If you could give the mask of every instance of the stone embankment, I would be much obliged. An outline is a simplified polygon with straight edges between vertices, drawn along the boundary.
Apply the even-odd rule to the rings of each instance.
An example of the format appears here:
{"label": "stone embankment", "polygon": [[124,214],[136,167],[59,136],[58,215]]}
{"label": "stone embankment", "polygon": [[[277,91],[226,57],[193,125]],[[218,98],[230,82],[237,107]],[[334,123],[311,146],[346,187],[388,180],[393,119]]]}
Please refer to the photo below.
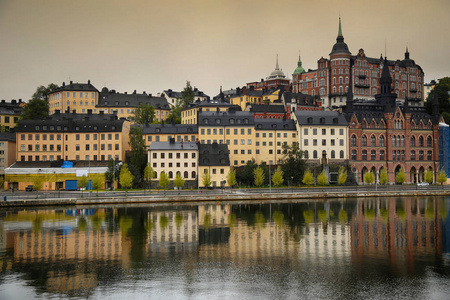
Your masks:
{"label": "stone embankment", "polygon": [[13,207],[48,206],[70,206],[116,204],[124,205],[131,204],[163,204],[174,203],[178,204],[200,202],[244,202],[253,201],[257,202],[266,201],[272,202],[279,201],[283,202],[290,201],[309,201],[313,200],[320,201],[325,201],[329,199],[364,198],[383,197],[416,197],[439,196],[450,196],[450,190],[432,190],[410,191],[399,190],[397,191],[368,191],[346,192],[328,192],[324,191],[318,192],[271,193],[242,193],[220,194],[213,194],[207,195],[194,193],[189,195],[171,195],[131,196],[103,197],[66,198],[28,199],[19,199],[3,201],[0,202],[0,208]]}

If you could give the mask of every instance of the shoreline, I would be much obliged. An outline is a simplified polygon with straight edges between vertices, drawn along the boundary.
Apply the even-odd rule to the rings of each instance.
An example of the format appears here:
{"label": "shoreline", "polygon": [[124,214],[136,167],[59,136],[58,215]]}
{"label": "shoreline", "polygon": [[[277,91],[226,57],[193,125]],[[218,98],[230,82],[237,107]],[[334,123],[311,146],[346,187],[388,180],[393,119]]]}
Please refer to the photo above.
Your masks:
{"label": "shoreline", "polygon": [[76,206],[114,204],[171,204],[202,202],[228,202],[251,201],[270,201],[279,200],[283,201],[300,200],[310,200],[323,201],[329,199],[362,198],[387,197],[405,197],[450,196],[450,190],[423,190],[405,191],[397,190],[395,191],[374,191],[336,192],[332,191],[328,192],[324,191],[318,192],[296,193],[247,193],[225,194],[217,194],[203,195],[199,194],[187,195],[169,195],[163,196],[159,195],[143,196],[125,196],[103,197],[67,198],[27,199],[8,200],[0,202],[0,208],[19,207],[48,206]]}

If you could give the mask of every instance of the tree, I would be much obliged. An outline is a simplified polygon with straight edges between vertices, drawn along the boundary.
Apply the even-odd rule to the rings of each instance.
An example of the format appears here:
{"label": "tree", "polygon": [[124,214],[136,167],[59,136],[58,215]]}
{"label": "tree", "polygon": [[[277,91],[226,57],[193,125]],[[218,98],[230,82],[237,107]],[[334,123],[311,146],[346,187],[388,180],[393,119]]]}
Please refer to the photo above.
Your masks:
{"label": "tree", "polygon": [[144,179],[147,183],[147,186],[149,182],[150,184],[150,190],[151,188],[151,181],[154,177],[154,172],[153,168],[152,168],[150,163],[147,163],[147,164],[144,170]]}
{"label": "tree", "polygon": [[59,87],[59,86],[55,84],[51,83],[46,87],[42,86],[39,86],[36,90],[36,92],[32,95],[32,99],[35,99],[48,100],[48,95],[52,92],[60,88]]}
{"label": "tree", "polygon": [[86,187],[87,187],[89,180],[88,182],[88,177],[86,175],[82,175],[80,179],[77,181],[77,185],[78,187],[82,192],[82,198],[83,196],[83,192]]}
{"label": "tree", "polygon": [[103,178],[99,175],[95,175],[92,181],[92,188],[96,190],[97,190],[97,197],[98,195],[98,189],[103,186],[104,180],[103,182]]}
{"label": "tree", "polygon": [[143,104],[145,103],[141,103],[138,107],[136,107],[133,113],[129,118],[129,119],[137,124],[144,125],[153,123],[155,119],[155,111],[153,106],[149,103]]}
{"label": "tree", "polygon": [[303,159],[303,152],[300,148],[298,143],[296,142],[290,146],[284,143],[282,147],[283,151],[282,168],[285,178],[293,178],[293,182],[300,182],[304,176],[303,177],[306,167],[306,165]]}
{"label": "tree", "polygon": [[364,182],[368,184],[372,184],[374,181],[375,180],[374,175],[372,171],[368,172],[367,171],[364,175]]}
{"label": "tree", "polygon": [[314,182],[314,178],[312,173],[308,170],[307,170],[304,175],[303,180],[302,179],[303,184],[308,185],[312,185]]}
{"label": "tree", "polygon": [[185,179],[182,177],[180,172],[177,172],[176,177],[174,181],[174,186],[178,188],[179,189],[184,187],[185,183]]}
{"label": "tree", "polygon": [[194,103],[195,93],[191,86],[189,81],[186,81],[186,86],[183,91],[182,94],[182,107],[185,108],[189,106],[189,104]]}
{"label": "tree", "polygon": [[328,178],[326,174],[325,175],[325,171],[322,171],[317,178],[317,181],[318,185],[323,186],[327,184],[328,184]]}
{"label": "tree", "polygon": [[257,165],[254,159],[248,161],[242,171],[237,174],[237,180],[246,186],[252,186],[254,182],[254,171],[257,167]]}
{"label": "tree", "polygon": [[284,182],[283,176],[283,172],[281,168],[281,166],[278,166],[275,172],[272,177],[272,181],[274,185],[278,187],[279,186]]}
{"label": "tree", "polygon": [[177,97],[175,105],[172,108],[167,118],[167,120],[171,120],[176,124],[181,124],[181,111],[183,108],[183,102],[179,99]]}
{"label": "tree", "polygon": [[33,178],[33,189],[37,191],[40,191],[38,190],[42,189],[43,185],[43,179],[39,174]]}
{"label": "tree", "polygon": [[264,184],[265,176],[264,171],[260,166],[256,168],[254,172],[254,181],[255,185],[259,187],[263,185]]}
{"label": "tree", "polygon": [[438,98],[439,106],[439,113],[441,113],[445,120],[447,124],[450,122],[450,94],[449,96],[450,88],[450,77],[445,77],[440,79],[428,96],[426,100],[425,105],[429,114],[432,114],[432,104],[436,93]]}
{"label": "tree", "polygon": [[115,179],[116,181],[119,177],[121,166],[122,163],[121,162],[117,162],[112,159],[111,158],[108,162],[107,170],[105,173],[105,177],[106,181],[108,181],[112,183],[112,186],[116,185],[115,184]]}
{"label": "tree", "polygon": [[159,183],[160,187],[163,189],[169,185],[170,183],[170,179],[169,179],[167,174],[163,171],[160,176]]}
{"label": "tree", "polygon": [[343,166],[342,165],[339,169],[338,174],[338,184],[340,185],[344,185],[346,183],[347,179],[347,171],[345,167]]}
{"label": "tree", "polygon": [[125,162],[122,167],[120,173],[119,178],[121,186],[126,189],[126,190],[132,186],[133,181],[134,177],[131,173],[128,168],[128,166]]}
{"label": "tree", "polygon": [[404,169],[402,168],[401,167],[398,173],[397,171],[396,178],[396,182],[400,184],[403,184],[405,182],[406,178],[406,174],[404,173]]}
{"label": "tree", "polygon": [[430,170],[426,170],[428,171],[425,171],[424,177],[424,181],[430,184],[434,183],[433,182],[433,179],[434,175],[432,171]]}
{"label": "tree", "polygon": [[227,181],[228,185],[232,188],[236,183],[236,172],[232,166],[231,166],[227,175]]}
{"label": "tree", "polygon": [[207,169],[205,169],[205,171],[202,176],[202,182],[203,186],[208,187],[211,185],[211,177]]}
{"label": "tree", "polygon": [[143,135],[143,128],[140,126],[134,126],[130,128],[129,137],[129,144],[131,149],[129,157],[130,169],[132,171],[134,171],[133,174],[137,181],[140,182],[143,176],[143,175],[147,160],[147,155],[145,141]]}
{"label": "tree", "polygon": [[32,97],[24,107],[22,112],[21,119],[29,120],[38,119],[43,119],[49,115],[49,108],[48,97],[49,93],[58,89],[59,87],[52,83],[46,87],[42,86],[38,87]]}
{"label": "tree", "polygon": [[382,168],[382,169],[379,176],[379,180],[380,184],[384,185],[388,183],[389,180],[388,175],[386,168]]}
{"label": "tree", "polygon": [[444,168],[442,168],[438,176],[438,181],[442,186],[447,180],[447,176],[445,170],[444,172]]}

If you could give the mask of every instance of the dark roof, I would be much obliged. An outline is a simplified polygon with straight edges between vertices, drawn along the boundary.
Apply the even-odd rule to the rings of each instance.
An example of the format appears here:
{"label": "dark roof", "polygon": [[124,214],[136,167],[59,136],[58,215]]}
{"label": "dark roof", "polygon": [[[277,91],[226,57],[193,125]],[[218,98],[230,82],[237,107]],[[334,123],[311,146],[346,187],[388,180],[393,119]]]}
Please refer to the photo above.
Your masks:
{"label": "dark roof", "polygon": [[[57,160],[55,161],[17,161],[12,165],[8,168],[58,168],[62,166],[64,160]],[[103,161],[99,160],[95,161],[77,160],[73,160],[73,168],[77,168],[98,167],[108,167],[108,161]]]}
{"label": "dark roof", "polygon": [[88,83],[74,83],[71,81],[70,80],[70,84],[66,85],[64,81],[62,85],[57,89],[49,93],[50,94],[51,94],[63,91],[89,91],[98,92],[98,91],[90,82],[90,80],[88,80]]}
{"label": "dark roof", "polygon": [[[409,52],[408,55],[404,60],[398,60],[400,59],[394,60],[387,60],[388,64],[388,66],[393,67],[396,65],[403,68],[410,67],[416,67],[422,71],[422,68],[418,65],[416,64],[414,60],[409,59]],[[365,56],[360,58],[365,59],[366,59],[368,63],[375,65],[379,65],[382,63],[384,63],[384,59],[382,57],[378,58],[366,57]],[[351,60],[355,60],[359,57],[355,55],[356,56],[351,56]]]}
{"label": "dark roof", "polygon": [[255,119],[255,130],[281,130],[292,131],[296,131],[296,126],[294,120],[290,119]]}
{"label": "dark roof", "polygon": [[287,104],[292,103],[292,99],[296,103],[300,105],[304,105],[318,107],[319,107],[316,102],[315,104],[314,98],[319,99],[319,96],[315,97],[307,94],[300,93],[284,92],[282,96],[282,100],[283,98],[286,105]]}
{"label": "dark roof", "polygon": [[154,108],[166,110],[170,110],[170,107],[167,101],[164,97],[155,97],[150,94],[146,94],[145,92],[141,94],[135,93],[130,94],[124,93],[118,93],[113,90],[109,91],[107,88],[103,88],[101,93],[99,94],[99,98],[98,103],[95,107],[137,107],[143,104],[150,103]]}
{"label": "dark roof", "polygon": [[65,113],[62,114],[57,111],[55,114],[49,116],[44,119],[24,120],[19,121],[17,132],[46,132],[50,133],[55,132],[113,132],[118,132],[122,131],[122,127],[125,120],[123,119],[118,119],[117,115],[113,114],[103,114],[102,112],[99,114],[87,114]]}
{"label": "dark roof", "polygon": [[253,111],[253,113],[278,113],[282,114],[286,112],[284,106],[282,105],[275,105],[255,104],[251,104],[250,107],[250,111]]}
{"label": "dark roof", "polygon": [[[173,91],[170,89],[162,91],[169,97],[172,98],[177,98],[182,99],[182,92]],[[203,92],[194,87],[193,89],[195,98],[196,97],[205,97],[209,99],[210,97]]]}
{"label": "dark roof", "polygon": [[296,118],[299,125],[323,125],[344,126],[348,126],[348,122],[343,114],[336,111],[316,111],[299,110],[295,111]]}
{"label": "dark roof", "polygon": [[228,166],[230,165],[228,145],[226,144],[220,144],[215,143],[211,144],[199,144],[199,166]]}
{"label": "dark roof", "polygon": [[163,134],[194,134],[198,133],[198,125],[194,124],[166,124],[161,124],[138,125],[135,126],[139,126],[143,127],[143,134],[156,134],[154,133]]}
{"label": "dark roof", "polygon": [[21,99],[19,101],[13,100],[10,101],[12,102],[7,102],[4,100],[3,99],[0,103],[0,114],[5,115],[19,115],[21,114],[23,109],[21,106],[23,103]]}
{"label": "dark roof", "polygon": [[155,150],[187,150],[185,151],[192,150],[198,150],[198,144],[195,142],[172,142],[166,141],[164,142],[152,142],[152,143],[149,148],[150,151]]}
{"label": "dark roof", "polygon": [[249,126],[253,127],[255,123],[254,122],[254,115],[252,112],[244,111],[238,111],[216,112],[202,112],[204,111],[198,113],[198,122],[197,120],[199,126]]}
{"label": "dark roof", "polygon": [[183,109],[184,110],[186,110],[198,107],[212,107],[216,108],[221,107],[230,107],[235,106],[237,110],[238,109],[240,110],[241,109],[240,106],[234,105],[226,101],[222,101],[221,99],[215,99],[211,100],[207,99],[202,101],[198,100],[193,103],[189,104],[189,106],[188,107]]}
{"label": "dark roof", "polygon": [[16,140],[16,134],[14,133],[7,132],[3,132],[1,133],[0,134],[0,141],[10,141],[15,142]]}

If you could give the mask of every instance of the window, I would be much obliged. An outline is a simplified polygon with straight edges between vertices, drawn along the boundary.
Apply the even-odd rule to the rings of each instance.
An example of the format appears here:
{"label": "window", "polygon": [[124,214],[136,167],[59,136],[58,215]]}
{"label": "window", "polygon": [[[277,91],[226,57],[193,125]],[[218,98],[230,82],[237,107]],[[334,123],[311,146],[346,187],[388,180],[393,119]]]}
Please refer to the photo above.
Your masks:
{"label": "window", "polygon": [[351,146],[355,147],[356,145],[356,136],[354,135],[352,135],[351,140]]}
{"label": "window", "polygon": [[317,152],[315,149],[313,152],[313,158],[316,158],[317,160]]}
{"label": "window", "polygon": [[367,150],[363,150],[362,153],[362,160],[367,160]]}
{"label": "window", "polygon": [[364,134],[362,137],[362,146],[365,146],[363,147],[367,146],[367,138]]}
{"label": "window", "polygon": [[326,129],[322,129],[322,135],[326,135]]}
{"label": "window", "polygon": [[419,147],[423,147],[424,145],[424,140],[423,136],[420,136],[419,139]]}
{"label": "window", "polygon": [[385,160],[385,151],[384,150],[380,150],[380,160]]}
{"label": "window", "polygon": [[340,150],[340,158],[343,159],[344,157],[344,151],[342,150]]}
{"label": "window", "polygon": [[76,146],[76,151],[80,151],[80,146],[78,143]]}
{"label": "window", "polygon": [[326,139],[322,139],[322,146],[326,146]]}
{"label": "window", "polygon": [[313,135],[317,135],[317,129],[313,129]]}
{"label": "window", "polygon": [[416,142],[415,137],[416,136],[412,136],[410,141],[410,145],[411,147],[415,147],[416,145],[415,140]]}
{"label": "window", "polygon": [[385,140],[383,135],[381,135],[379,141],[379,145],[380,147],[384,147],[385,145]]}
{"label": "window", "polygon": [[304,135],[308,135],[308,128],[304,128]]}
{"label": "window", "polygon": [[432,159],[432,151],[428,151],[427,154],[427,160],[431,161]]}
{"label": "window", "polygon": [[376,151],[375,150],[371,150],[371,159],[372,161],[376,160]]}
{"label": "window", "polygon": [[305,139],[304,142],[304,146],[308,146],[308,139]]}
{"label": "window", "polygon": [[432,139],[429,135],[427,138],[427,147],[432,147]]}
{"label": "window", "polygon": [[331,146],[335,146],[335,141],[336,140],[332,139],[330,141],[331,145],[330,143]]}
{"label": "window", "polygon": [[424,160],[424,152],[425,151],[421,150],[419,152],[419,159],[420,161]]}
{"label": "window", "polygon": [[416,160],[416,152],[417,151],[413,150],[411,152],[411,160]]}
{"label": "window", "polygon": [[330,129],[330,133],[331,135],[335,135],[335,129]]}
{"label": "window", "polygon": [[317,139],[313,139],[313,146],[317,146]]}
{"label": "window", "polygon": [[331,152],[331,158],[334,159],[335,157],[335,152],[333,149]]}
{"label": "window", "polygon": [[376,146],[376,139],[374,135],[372,135],[371,138],[371,146],[374,147]]}

